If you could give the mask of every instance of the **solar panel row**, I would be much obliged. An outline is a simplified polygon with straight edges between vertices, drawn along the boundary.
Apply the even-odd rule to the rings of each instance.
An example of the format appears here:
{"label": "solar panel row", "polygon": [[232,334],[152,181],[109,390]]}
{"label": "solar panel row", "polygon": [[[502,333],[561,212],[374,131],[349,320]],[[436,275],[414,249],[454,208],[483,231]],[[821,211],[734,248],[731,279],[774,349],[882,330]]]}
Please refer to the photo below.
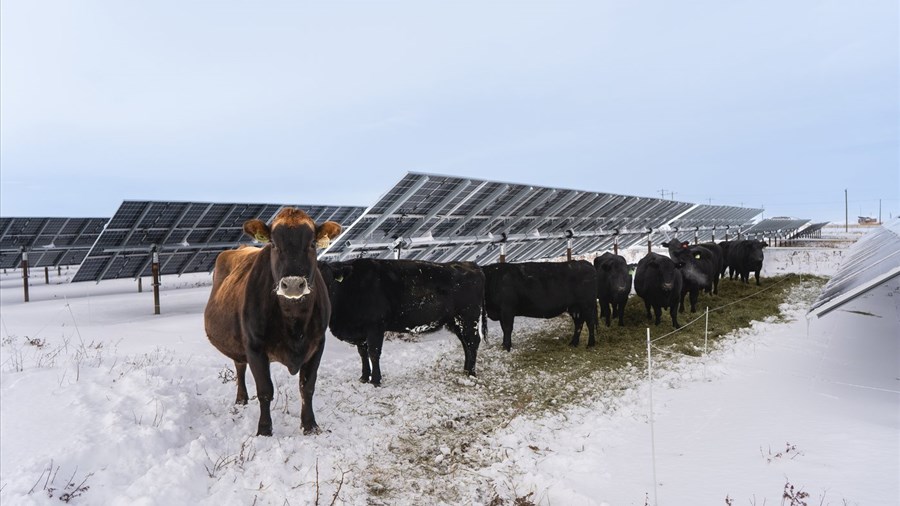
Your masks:
{"label": "solar panel row", "polygon": [[[242,224],[249,219],[271,220],[284,205],[280,204],[251,204],[180,202],[125,201],[117,211],[81,266],[73,281],[133,278],[150,275],[153,248],[159,253],[160,274],[180,274],[192,272],[208,272],[213,268],[217,255],[222,251],[251,241],[243,235]],[[363,212],[362,207],[330,206],[301,206],[317,222],[331,220],[344,223],[353,220]]]}
{"label": "solar panel row", "polygon": [[722,206],[700,206],[676,201],[537,186],[409,172],[375,204],[322,255],[325,259],[339,260],[363,256],[389,259],[400,249],[404,258],[442,262],[460,260],[471,260],[482,263],[494,261],[500,243],[505,243],[509,261],[524,261],[565,255],[567,242],[571,239],[573,251],[588,252],[610,249],[616,239],[623,248],[640,241],[647,233],[677,218],[692,226],[743,225],[762,210]]}
{"label": "solar panel row", "polygon": [[808,312],[820,317],[874,288],[893,278],[900,276],[900,219],[896,219],[870,232],[851,246],[847,254],[847,258],[841,265],[838,271],[828,282]]}
{"label": "solar panel row", "polygon": [[33,267],[54,267],[80,264],[101,233],[109,218],[52,218],[30,217],[9,217],[0,219],[0,267],[4,269],[18,267],[21,263],[23,250],[29,254],[29,264]]}

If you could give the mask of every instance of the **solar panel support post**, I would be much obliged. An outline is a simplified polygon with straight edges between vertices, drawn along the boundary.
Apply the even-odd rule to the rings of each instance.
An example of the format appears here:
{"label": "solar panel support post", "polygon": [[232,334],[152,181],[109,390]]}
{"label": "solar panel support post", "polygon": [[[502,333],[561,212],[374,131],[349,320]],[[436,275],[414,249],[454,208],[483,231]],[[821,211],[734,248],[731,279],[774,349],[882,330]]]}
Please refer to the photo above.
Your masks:
{"label": "solar panel support post", "polygon": [[142,293],[142,277],[138,277],[137,282],[138,289],[138,293]]}
{"label": "solar panel support post", "polygon": [[652,234],[652,229],[648,229],[647,244],[648,250],[648,254],[652,252],[652,238],[651,240]]}
{"label": "solar panel support post", "polygon": [[50,284],[49,277],[49,267],[47,266],[45,266],[45,284],[49,285]]}
{"label": "solar panel support post", "polygon": [[699,243],[699,228],[695,228],[694,239],[694,245],[698,245]]}
{"label": "solar panel support post", "polygon": [[500,247],[499,263],[505,263],[506,261],[506,244],[501,242]]}
{"label": "solar panel support post", "polygon": [[567,261],[572,261],[572,252],[574,232],[572,229],[568,229],[564,232],[567,239],[567,244],[566,253]]}
{"label": "solar panel support post", "polygon": [[618,241],[619,243],[618,239],[619,230],[615,228],[614,233],[614,241],[613,245],[614,255],[618,255],[619,246]]}
{"label": "solar panel support post", "polygon": [[160,309],[159,288],[160,284],[159,279],[159,255],[155,244],[152,251],[152,260],[151,269],[153,281],[152,286],[153,286],[154,308],[154,314],[160,314]]}
{"label": "solar panel support post", "polygon": [[21,263],[23,274],[24,302],[29,302],[29,295],[28,272],[28,252],[22,249],[22,263]]}

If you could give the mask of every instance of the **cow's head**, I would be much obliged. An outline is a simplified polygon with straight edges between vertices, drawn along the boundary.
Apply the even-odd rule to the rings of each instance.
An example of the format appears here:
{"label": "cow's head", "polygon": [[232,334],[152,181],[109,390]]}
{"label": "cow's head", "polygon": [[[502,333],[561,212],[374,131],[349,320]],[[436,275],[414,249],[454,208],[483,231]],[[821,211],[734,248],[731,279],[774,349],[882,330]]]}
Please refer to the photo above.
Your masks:
{"label": "cow's head", "polygon": [[611,293],[623,293],[630,291],[629,268],[624,258],[617,255],[608,255],[606,254],[595,260],[595,266],[601,279],[605,281],[607,290]]}
{"label": "cow's head", "polygon": [[765,242],[760,240],[755,240],[751,241],[748,241],[748,248],[749,252],[748,255],[750,260],[755,263],[760,263],[764,260],[764,256],[763,249],[769,245]]}
{"label": "cow's head", "polygon": [[646,267],[656,272],[660,283],[660,287],[663,292],[670,292],[676,288],[676,283],[677,279],[680,275],[680,269],[684,267],[684,262],[670,259],[661,255],[653,255],[646,264]]}
{"label": "cow's head", "polygon": [[353,270],[353,264],[340,262],[330,263],[323,262],[319,265],[322,276],[329,293],[333,306],[339,297],[339,290],[340,284],[344,282],[351,274]]}
{"label": "cow's head", "polygon": [[257,218],[244,223],[243,229],[246,234],[258,241],[268,243],[271,273],[275,282],[275,292],[277,296],[288,299],[297,300],[312,292],[317,267],[316,246],[324,247],[341,232],[341,226],[334,222],[329,221],[317,226],[313,220],[302,210],[286,207],[281,210],[269,226]]}

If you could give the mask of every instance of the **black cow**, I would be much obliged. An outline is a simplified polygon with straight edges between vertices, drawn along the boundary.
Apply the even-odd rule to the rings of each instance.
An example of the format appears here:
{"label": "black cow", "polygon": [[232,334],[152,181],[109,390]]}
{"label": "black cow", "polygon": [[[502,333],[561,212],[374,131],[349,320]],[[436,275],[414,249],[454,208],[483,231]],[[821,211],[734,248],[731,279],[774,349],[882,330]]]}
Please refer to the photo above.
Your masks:
{"label": "black cow", "polygon": [[600,317],[604,320],[608,328],[611,324],[611,317],[618,317],[620,327],[624,325],[624,311],[632,284],[632,275],[629,270],[625,257],[607,252],[595,258],[593,263],[597,273],[597,296],[600,306]]}
{"label": "black cow", "polygon": [[683,283],[681,270],[676,262],[665,256],[654,253],[649,253],[639,261],[634,279],[634,286],[636,293],[644,300],[648,320],[652,318],[651,313],[651,306],[655,313],[655,324],[660,325],[662,308],[668,308],[671,316],[672,323],[675,328],[681,328],[677,318]]}
{"label": "black cow", "polygon": [[243,227],[245,233],[263,242],[271,242],[262,248],[248,247],[222,252],[217,258],[213,278],[213,285],[204,316],[205,329],[211,344],[234,361],[237,375],[237,404],[248,403],[245,375],[248,363],[256,384],[260,408],[257,435],[272,436],[270,408],[274,390],[270,374],[270,360],[285,364],[292,375],[299,373],[299,386],[301,394],[301,422],[304,433],[318,432],[312,404],[318,368],[324,347],[325,335],[331,308],[321,275],[317,266],[316,245],[322,246],[341,232],[341,226],[331,221],[318,226],[305,212],[291,208],[283,208],[272,222],[271,228],[259,220],[248,220]]}
{"label": "black cow", "polygon": [[717,294],[718,281],[722,274],[725,268],[725,255],[722,247],[714,242],[705,242],[698,245],[707,249],[715,256],[715,271],[714,288],[713,293]]}
{"label": "black cow", "polygon": [[680,310],[684,311],[685,307],[683,302],[684,296],[688,294],[691,306],[691,313],[695,312],[699,293],[702,290],[709,294],[717,293],[718,277],[718,259],[713,251],[701,246],[692,246],[687,242],[680,242],[673,240],[662,244],[669,249],[669,255],[679,266],[682,272],[683,283]]}
{"label": "black cow", "polygon": [[752,270],[755,274],[756,284],[760,286],[760,273],[764,257],[763,249],[769,245],[763,241],[757,240],[743,240],[732,242],[728,250],[728,263],[731,268],[740,278],[743,283],[749,283],[749,274]]}
{"label": "black cow", "polygon": [[[574,319],[574,330],[571,345],[578,346],[582,326],[587,323],[589,334],[588,346],[595,346],[595,328],[597,324],[596,282],[596,271],[588,261],[580,260],[560,263],[547,262],[501,263],[484,266],[485,282],[485,311],[488,318],[500,321],[503,332],[503,346],[508,352],[511,348],[511,336],[515,315],[538,318],[553,318],[567,311]],[[483,323],[486,329],[486,319]]]}
{"label": "black cow", "polygon": [[385,331],[423,333],[446,327],[460,339],[465,355],[464,370],[474,377],[477,352],[480,342],[478,323],[484,298],[484,275],[475,263],[459,262],[443,264],[410,260],[384,260],[361,258],[345,262],[324,263],[320,266],[329,291],[333,309],[330,324],[331,333],[340,340],[356,345],[362,362],[361,382],[370,382],[377,387],[381,382],[380,358]]}

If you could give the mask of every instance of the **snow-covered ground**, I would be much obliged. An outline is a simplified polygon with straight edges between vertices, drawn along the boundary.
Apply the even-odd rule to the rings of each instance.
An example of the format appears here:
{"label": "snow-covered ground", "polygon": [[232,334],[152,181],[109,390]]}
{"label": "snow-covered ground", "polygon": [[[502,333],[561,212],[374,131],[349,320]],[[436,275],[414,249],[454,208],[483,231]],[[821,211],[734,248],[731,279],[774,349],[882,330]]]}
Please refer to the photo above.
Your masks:
{"label": "snow-covered ground", "polygon": [[[231,363],[206,342],[202,317],[211,277],[201,274],[163,279],[162,315],[154,315],[148,282],[139,294],[134,280],[65,284],[52,273],[50,286],[37,271],[31,279],[31,302],[23,303],[20,272],[0,276],[0,500],[1,504],[57,504],[60,498],[79,504],[475,504],[526,496],[537,504],[631,505],[658,504],[779,504],[787,482],[809,494],[808,504],[900,505],[900,288],[896,280],[820,320],[806,321],[805,310],[816,294],[798,289],[784,309],[788,322],[757,322],[702,358],[687,357],[654,373],[653,389],[656,488],[651,448],[650,393],[644,362],[620,372],[629,388],[615,389],[598,383],[599,399],[538,418],[520,416],[494,425],[492,415],[516,406],[496,406],[485,393],[499,376],[512,374],[495,338],[480,349],[476,382],[462,375],[462,350],[454,336],[442,331],[414,341],[395,339],[384,345],[382,389],[358,383],[359,359],[354,348],[329,336],[313,403],[323,434],[302,436],[296,382],[280,364],[272,367],[277,396],[273,407],[274,437],[254,438],[259,405],[235,407]],[[765,275],[794,271],[831,275],[842,257],[833,251],[768,248]],[[517,329],[540,323],[516,321]]]}

